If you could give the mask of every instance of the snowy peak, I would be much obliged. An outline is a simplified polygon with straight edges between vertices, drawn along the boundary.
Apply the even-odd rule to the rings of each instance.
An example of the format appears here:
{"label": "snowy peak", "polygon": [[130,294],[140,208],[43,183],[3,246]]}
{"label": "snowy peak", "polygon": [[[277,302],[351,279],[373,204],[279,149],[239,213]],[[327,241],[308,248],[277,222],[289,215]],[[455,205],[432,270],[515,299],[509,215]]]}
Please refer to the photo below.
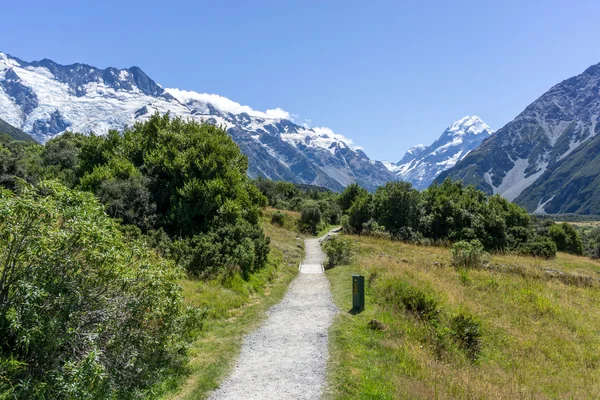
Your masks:
{"label": "snowy peak", "polygon": [[438,175],[447,169],[452,167],[483,142],[488,137],[493,134],[493,130],[478,117],[468,115],[452,123],[431,146],[418,145],[409,149],[402,159],[395,165],[386,164],[387,168],[399,178],[410,182],[419,189],[423,189],[429,186]]}
{"label": "snowy peak", "polygon": [[4,53],[0,53],[0,70],[17,67],[31,71],[36,71],[47,76],[51,76],[54,80],[68,85],[71,93],[78,97],[85,96],[88,92],[92,92],[102,88],[110,88],[116,91],[139,91],[144,94],[156,97],[162,94],[163,90],[138,67],[133,67],[126,69],[119,69],[111,67],[104,69],[99,69],[86,64],[77,63],[64,66],[47,59],[31,62],[24,61]]}
{"label": "snowy peak", "polygon": [[112,67],[101,69],[85,64],[60,65],[49,59],[27,62],[0,52],[0,118],[27,133],[42,143],[68,130],[77,132],[103,134],[112,129],[120,130],[139,121],[143,121],[156,112],[206,122],[224,127],[250,160],[248,174],[252,177],[263,176],[271,179],[324,186],[337,191],[354,181],[371,190],[395,177],[381,163],[371,160],[348,138],[328,128],[318,127],[311,128],[295,124],[291,114],[278,107],[260,111],[218,95],[175,89],[164,89],[137,67],[118,69]]}
{"label": "snowy peak", "polygon": [[403,157],[396,165],[400,165],[405,164],[423,155],[423,153],[427,150],[429,146],[422,144],[418,144],[408,149],[404,156]]}
{"label": "snowy peak", "polygon": [[479,117],[475,116],[468,116],[468,115],[453,123],[447,130],[451,133],[458,135],[464,135],[468,134],[477,135],[481,133],[486,133],[490,134],[493,132],[489,126],[482,121]]}
{"label": "snowy peak", "polygon": [[600,195],[600,182],[598,172],[600,168],[600,161],[598,157],[600,126],[600,63],[589,67],[582,73],[556,84],[529,105],[517,116],[454,167],[440,176],[440,180],[449,177],[456,180],[462,180],[490,193],[499,194],[533,212],[544,213],[600,213],[600,206],[597,200]]}

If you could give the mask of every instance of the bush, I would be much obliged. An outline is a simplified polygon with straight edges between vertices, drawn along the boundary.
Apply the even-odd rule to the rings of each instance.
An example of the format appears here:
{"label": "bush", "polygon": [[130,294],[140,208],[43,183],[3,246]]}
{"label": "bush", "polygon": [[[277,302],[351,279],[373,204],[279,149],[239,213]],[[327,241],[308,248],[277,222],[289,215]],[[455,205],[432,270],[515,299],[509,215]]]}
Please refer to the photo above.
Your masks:
{"label": "bush", "polygon": [[348,185],[338,198],[337,201],[343,213],[347,213],[350,208],[354,204],[355,200],[368,194],[367,190],[363,188],[356,183],[351,183],[353,184]]}
{"label": "bush", "polygon": [[355,232],[362,233],[363,225],[373,218],[373,205],[372,196],[368,193],[367,193],[355,199],[348,211],[348,226]]}
{"label": "bush", "polygon": [[451,249],[452,259],[452,263],[455,267],[464,268],[477,268],[481,266],[484,255],[484,250],[483,245],[477,239],[469,241],[460,241],[454,244]]}
{"label": "bush", "polygon": [[143,397],[143,391],[172,369],[183,366],[186,343],[194,329],[198,327],[199,315],[191,309],[185,312],[179,280],[182,273],[139,242],[127,242],[115,222],[104,213],[103,207],[92,194],[68,190],[57,183],[42,183],[37,189],[24,185],[16,195],[5,190],[0,191],[0,342],[0,398],[49,398],[103,399]]}
{"label": "bush", "polygon": [[379,225],[373,218],[363,225],[362,233],[366,235],[378,238],[390,238],[390,234],[386,230],[385,226]]}
{"label": "bush", "polygon": [[470,359],[474,362],[479,356],[481,351],[482,339],[481,340],[482,335],[479,322],[475,318],[470,315],[462,313],[458,313],[450,320],[450,326],[454,337],[464,350]]}
{"label": "bush", "polygon": [[560,224],[556,224],[550,227],[548,234],[552,240],[556,243],[557,251],[561,251],[573,254],[579,255],[583,254],[583,246],[582,241],[578,233],[573,226],[567,223]]}
{"label": "bush", "polygon": [[516,250],[518,254],[549,259],[556,257],[557,248],[555,242],[551,239],[547,237],[541,236],[537,236],[531,241],[520,245]]}
{"label": "bush", "polygon": [[437,300],[430,294],[413,287],[404,281],[397,281],[389,284],[389,285],[386,291],[386,300],[389,302],[399,304],[407,311],[421,319],[429,321],[437,321],[440,312],[440,308]]}
{"label": "bush", "polygon": [[299,227],[300,231],[316,235],[318,231],[318,228],[321,222],[321,210],[317,207],[310,206],[302,209],[301,214],[299,221]]}
{"label": "bush", "polygon": [[349,238],[335,235],[329,237],[324,243],[323,247],[327,256],[325,267],[326,269],[330,269],[336,266],[348,264],[352,261],[355,249],[354,242]]}
{"label": "bush", "polygon": [[272,213],[271,218],[271,223],[275,225],[277,225],[281,227],[284,225],[286,217],[284,213],[280,211],[276,211]]}
{"label": "bush", "polygon": [[407,182],[388,182],[385,186],[379,187],[374,196],[374,212],[379,223],[385,226],[392,236],[405,240],[410,240],[412,237],[412,232],[418,231],[421,218],[422,207],[420,207],[420,199],[421,195],[419,191],[413,188],[411,184]]}
{"label": "bush", "polygon": [[355,233],[354,229],[353,228],[350,224],[350,219],[348,215],[344,215],[341,217],[340,224],[341,224],[343,233],[347,234],[351,234]]}

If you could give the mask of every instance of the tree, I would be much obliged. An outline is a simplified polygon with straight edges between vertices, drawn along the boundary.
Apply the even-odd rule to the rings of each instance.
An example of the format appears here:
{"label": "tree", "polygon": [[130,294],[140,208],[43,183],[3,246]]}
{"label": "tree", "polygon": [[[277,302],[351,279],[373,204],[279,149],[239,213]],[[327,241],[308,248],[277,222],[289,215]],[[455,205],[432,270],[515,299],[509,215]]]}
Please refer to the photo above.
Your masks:
{"label": "tree", "polygon": [[188,336],[196,326],[198,314],[184,311],[181,289],[177,281],[181,275],[175,267],[138,242],[126,242],[116,223],[105,214],[102,205],[89,193],[73,191],[53,182],[43,182],[36,188],[22,183],[16,194],[4,189],[0,190],[0,376],[0,398],[87,398],[91,399],[132,398],[154,383],[158,376],[166,370],[179,367]]}
{"label": "tree", "polygon": [[[78,171],[80,188],[92,191],[106,204],[108,212],[128,223],[133,223],[143,230],[162,229],[174,240],[185,240],[185,254],[179,258],[186,261],[188,270],[196,275],[205,275],[200,261],[212,262],[205,270],[230,272],[239,269],[246,275],[253,270],[264,265],[268,251],[268,241],[259,225],[259,216],[267,200],[246,176],[248,164],[247,159],[225,130],[215,126],[155,114],[146,122],[136,124],[121,134],[112,130],[106,137],[90,136],[81,147]],[[232,241],[224,236],[227,231],[236,231],[235,226],[243,227],[244,240]],[[218,257],[208,257],[207,249],[229,252]],[[222,241],[208,246],[207,240]],[[276,186],[289,189],[288,183]],[[230,229],[222,224],[231,224]]]}
{"label": "tree", "polygon": [[375,217],[378,223],[386,227],[393,236],[410,239],[413,232],[418,232],[420,228],[421,215],[420,194],[409,182],[388,182],[385,186],[378,188],[374,196],[374,209]]}
{"label": "tree", "polygon": [[353,183],[348,186],[345,189],[340,195],[338,199],[338,204],[340,205],[342,213],[347,213],[350,208],[353,204],[357,198],[362,197],[368,194],[367,190],[361,187],[357,183]]}
{"label": "tree", "polygon": [[373,199],[371,194],[367,192],[367,193],[355,199],[352,205],[348,211],[348,224],[352,229],[355,232],[360,234],[363,230],[363,226],[370,220],[373,218]]}
{"label": "tree", "polygon": [[310,206],[305,208],[301,211],[301,215],[299,221],[299,229],[302,231],[312,233],[310,234],[316,235],[318,231],[318,228],[321,223],[321,212],[319,208],[314,206]]}
{"label": "tree", "polygon": [[573,226],[567,223],[565,223],[552,225],[547,233],[556,244],[557,250],[579,255],[583,254],[583,246],[582,241],[578,233]]}

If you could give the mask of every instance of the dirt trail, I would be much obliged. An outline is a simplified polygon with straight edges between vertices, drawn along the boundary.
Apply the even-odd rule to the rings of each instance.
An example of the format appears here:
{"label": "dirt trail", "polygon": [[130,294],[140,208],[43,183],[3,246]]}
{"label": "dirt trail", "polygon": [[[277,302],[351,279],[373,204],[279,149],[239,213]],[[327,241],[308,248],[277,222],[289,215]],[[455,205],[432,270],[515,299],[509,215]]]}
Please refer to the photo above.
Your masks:
{"label": "dirt trail", "polygon": [[328,280],[322,272],[321,264],[325,258],[320,246],[319,239],[305,239],[306,255],[298,276],[291,284],[283,300],[269,310],[267,320],[258,330],[245,338],[239,358],[233,372],[209,398],[213,400],[232,399],[316,399],[321,397],[325,384],[325,371],[328,354],[328,329],[337,310],[332,300]]}

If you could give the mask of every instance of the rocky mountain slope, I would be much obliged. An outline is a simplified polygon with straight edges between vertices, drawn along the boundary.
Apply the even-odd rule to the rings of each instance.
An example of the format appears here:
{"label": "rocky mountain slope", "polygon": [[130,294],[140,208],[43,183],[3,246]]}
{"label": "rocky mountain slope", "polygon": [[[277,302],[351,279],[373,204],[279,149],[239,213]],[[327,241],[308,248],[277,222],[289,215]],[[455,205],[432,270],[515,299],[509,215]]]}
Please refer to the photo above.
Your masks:
{"label": "rocky mountain slope", "polygon": [[589,67],[581,74],[557,84],[527,107],[524,111],[452,168],[438,176],[439,181],[449,177],[473,184],[489,193],[497,193],[525,207],[529,212],[548,213],[600,213],[600,203],[597,199],[599,194],[600,148],[597,136],[600,131],[600,64]]}
{"label": "rocky mountain slope", "polygon": [[27,62],[0,52],[0,118],[27,133],[42,143],[68,130],[78,132],[104,134],[111,129],[120,130],[157,112],[218,124],[225,127],[249,159],[249,176],[254,177],[262,176],[272,179],[322,186],[338,191],[354,181],[371,190],[396,177],[380,162],[371,160],[362,150],[352,147],[350,140],[323,128],[310,129],[293,123],[286,112],[280,109],[257,111],[217,95],[210,95],[174,89],[164,89],[137,67],[125,69],[108,68],[100,69],[84,64],[61,65],[47,59],[31,62]]}
{"label": "rocky mountain slope", "polygon": [[493,130],[477,116],[465,116],[448,127],[436,141],[430,146],[418,145],[409,149],[402,159],[396,164],[386,164],[389,170],[394,173],[399,179],[411,182],[417,189],[426,189],[440,173],[452,167],[466,156],[473,150],[480,146],[483,141],[493,134]]}

